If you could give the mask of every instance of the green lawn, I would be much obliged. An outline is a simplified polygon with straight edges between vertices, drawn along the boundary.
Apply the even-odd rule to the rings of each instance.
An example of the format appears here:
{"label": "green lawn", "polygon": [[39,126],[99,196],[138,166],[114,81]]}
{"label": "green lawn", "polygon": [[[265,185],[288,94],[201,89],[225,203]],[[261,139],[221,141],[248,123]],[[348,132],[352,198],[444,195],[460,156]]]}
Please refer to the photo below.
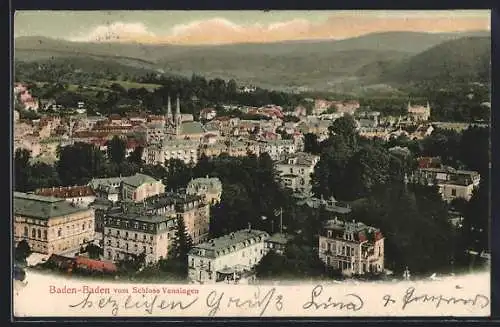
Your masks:
{"label": "green lawn", "polygon": [[142,88],[144,88],[150,91],[152,91],[162,86],[158,84],[155,84],[141,83],[126,81],[119,81],[114,80],[110,81],[104,81],[102,82],[109,86],[114,83],[120,84],[122,86],[126,89],[137,88],[137,89]]}

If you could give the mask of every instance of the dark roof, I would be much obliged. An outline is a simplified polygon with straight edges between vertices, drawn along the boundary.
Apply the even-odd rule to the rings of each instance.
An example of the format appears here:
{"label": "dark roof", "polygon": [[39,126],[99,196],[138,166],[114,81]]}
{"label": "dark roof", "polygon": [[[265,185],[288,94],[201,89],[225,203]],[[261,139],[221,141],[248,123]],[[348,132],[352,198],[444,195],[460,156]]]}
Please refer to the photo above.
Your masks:
{"label": "dark roof", "polygon": [[84,185],[86,186],[76,186],[62,187],[42,188],[35,191],[36,195],[46,196],[50,196],[58,198],[69,198],[85,196],[93,196],[94,193],[90,186]]}
{"label": "dark roof", "polygon": [[16,215],[41,219],[49,219],[55,217],[59,217],[89,210],[89,209],[78,207],[62,199],[53,197],[48,197],[18,192],[14,192],[14,214]]}

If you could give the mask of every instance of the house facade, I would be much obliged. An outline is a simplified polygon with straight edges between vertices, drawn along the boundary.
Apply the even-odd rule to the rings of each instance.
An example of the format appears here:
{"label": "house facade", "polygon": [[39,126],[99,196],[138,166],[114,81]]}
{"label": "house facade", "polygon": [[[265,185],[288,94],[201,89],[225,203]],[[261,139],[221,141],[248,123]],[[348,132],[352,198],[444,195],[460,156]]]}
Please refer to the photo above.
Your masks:
{"label": "house facade", "polygon": [[204,178],[198,178],[191,180],[188,184],[186,191],[187,194],[196,195],[202,196],[206,198],[207,203],[212,204],[220,203],[221,199],[222,191],[222,184],[219,178],[214,177],[210,178],[208,176]]}
{"label": "house facade", "polygon": [[325,222],[324,226],[319,238],[319,258],[328,266],[339,270],[345,275],[372,273],[380,273],[384,271],[384,237],[378,229],[366,225],[360,222],[349,222],[336,219]]}
{"label": "house facade", "polygon": [[24,193],[14,192],[14,237],[16,244],[22,240],[26,240],[31,247],[32,251],[45,254],[61,254],[79,250],[82,245],[94,239],[94,211],[91,209],[83,208],[67,202],[63,199]]}
{"label": "house facade", "polygon": [[311,175],[314,171],[314,168],[321,158],[318,156],[303,152],[299,152],[287,155],[283,160],[278,161],[275,165],[276,169],[279,173],[282,182],[284,186],[296,192],[306,194],[310,192],[312,187],[311,182]]}
{"label": "house facade", "polygon": [[194,282],[209,284],[223,282],[236,282],[240,279],[253,276],[252,270],[260,261],[266,252],[265,242],[269,237],[269,233],[262,231],[249,229],[245,229],[199,244],[191,249],[188,256],[189,279]]}
{"label": "house facade", "polygon": [[156,262],[161,259],[167,258],[170,245],[175,235],[176,225],[175,219],[167,216],[150,215],[139,211],[129,211],[125,210],[117,213],[109,213],[105,215],[104,222],[104,257],[108,260],[117,261],[127,259],[144,253],[146,263],[148,264]]}

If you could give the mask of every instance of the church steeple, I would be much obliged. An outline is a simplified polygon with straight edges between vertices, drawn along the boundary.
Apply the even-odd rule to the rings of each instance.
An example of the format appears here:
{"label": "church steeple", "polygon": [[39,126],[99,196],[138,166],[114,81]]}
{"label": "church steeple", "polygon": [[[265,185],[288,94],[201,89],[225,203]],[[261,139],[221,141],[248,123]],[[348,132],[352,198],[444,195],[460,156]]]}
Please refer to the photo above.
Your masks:
{"label": "church steeple", "polygon": [[167,114],[166,118],[167,122],[173,122],[173,118],[171,104],[171,99],[169,94],[168,96],[168,103]]}
{"label": "church steeple", "polygon": [[176,107],[176,117],[179,117],[179,119],[181,114],[180,111],[180,101],[179,94],[177,94]]}
{"label": "church steeple", "polygon": [[180,109],[180,101],[179,94],[177,94],[176,107],[175,123],[176,135],[178,136],[180,135],[182,120]]}

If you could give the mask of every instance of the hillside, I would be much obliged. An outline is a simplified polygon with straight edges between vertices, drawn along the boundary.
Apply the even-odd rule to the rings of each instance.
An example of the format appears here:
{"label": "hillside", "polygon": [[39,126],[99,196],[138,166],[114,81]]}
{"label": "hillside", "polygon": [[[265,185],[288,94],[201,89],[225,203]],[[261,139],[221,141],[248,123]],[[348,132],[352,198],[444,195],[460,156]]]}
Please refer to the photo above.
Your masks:
{"label": "hillside", "polygon": [[365,81],[395,84],[440,82],[441,83],[461,82],[472,81],[486,82],[490,81],[491,41],[490,37],[465,37],[460,39],[445,42],[429,49],[419,54],[397,61],[390,60],[376,61],[361,68],[357,73],[358,76],[363,77]]}
{"label": "hillside", "polygon": [[[286,90],[312,90],[342,92],[356,92],[364,86],[391,89],[386,85],[405,80],[408,74],[418,79],[424,68],[413,55],[429,51],[438,45],[472,35],[489,35],[489,32],[451,33],[386,32],[366,35],[344,40],[314,40],[272,43],[266,44],[239,44],[212,46],[153,45],[112,43],[81,43],[37,37],[20,37],[15,40],[15,59],[23,61],[35,61],[59,58],[74,60],[78,58],[89,58],[102,61],[112,61],[119,64],[148,70],[162,70],[169,73],[190,76],[194,73],[203,75],[208,78],[219,77],[226,79],[234,79],[243,84],[255,84],[266,88]],[[424,62],[431,59],[424,57]]]}

